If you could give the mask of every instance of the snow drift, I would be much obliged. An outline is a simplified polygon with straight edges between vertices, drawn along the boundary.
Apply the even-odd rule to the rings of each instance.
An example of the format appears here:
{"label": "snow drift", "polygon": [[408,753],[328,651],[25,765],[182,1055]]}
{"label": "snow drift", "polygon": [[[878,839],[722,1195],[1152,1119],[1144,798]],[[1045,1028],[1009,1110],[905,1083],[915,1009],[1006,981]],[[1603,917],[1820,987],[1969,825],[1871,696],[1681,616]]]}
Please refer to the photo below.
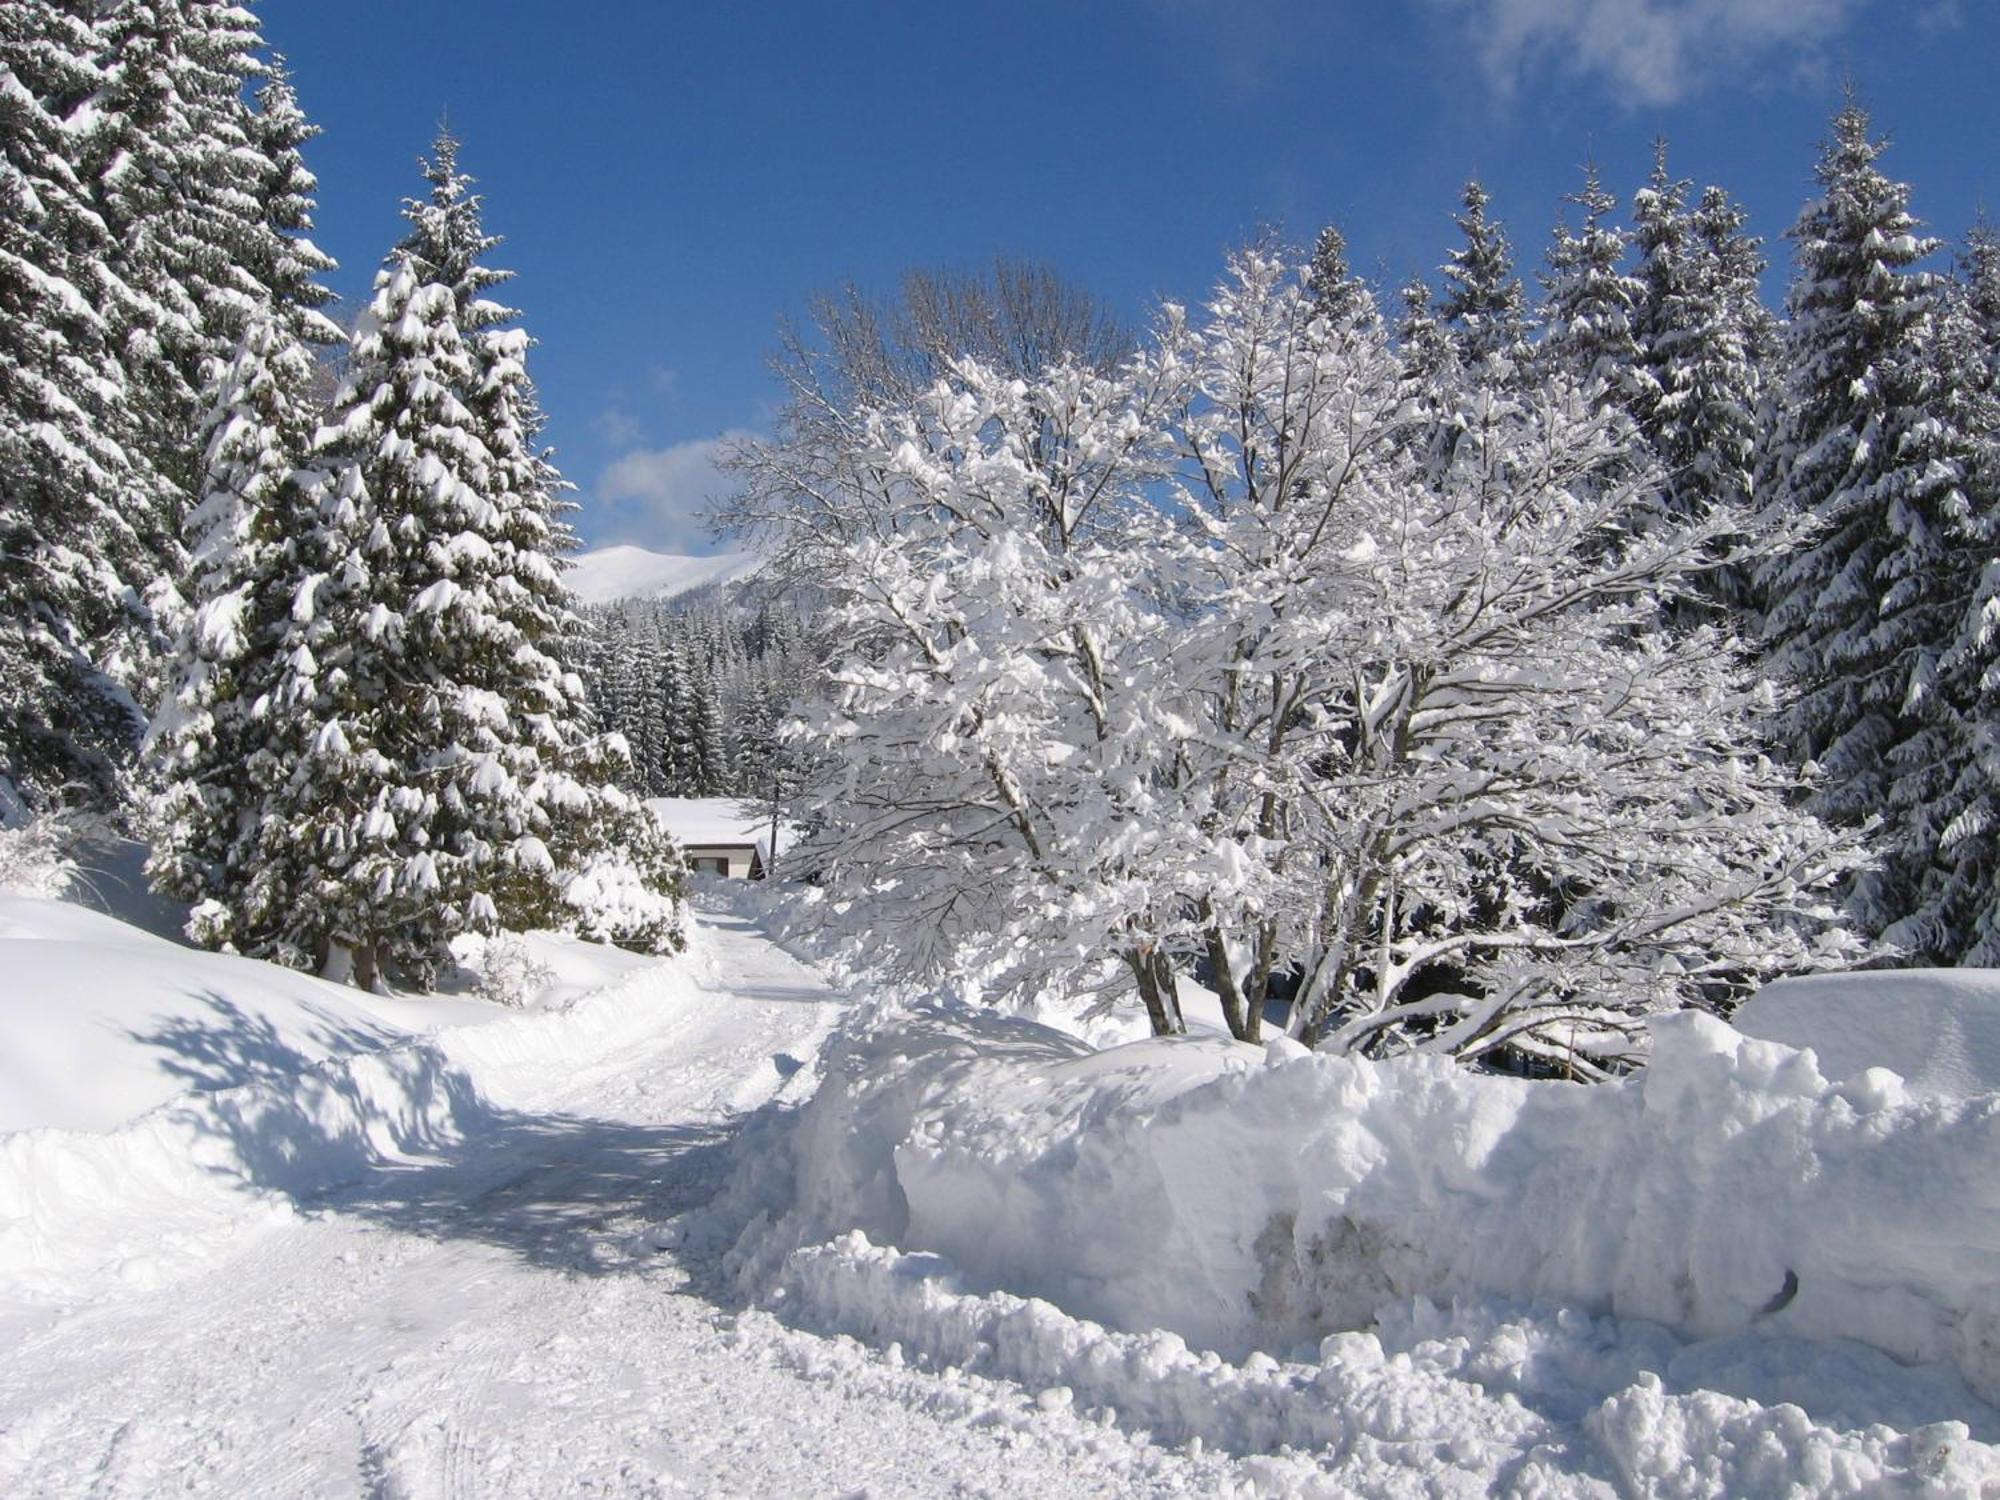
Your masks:
{"label": "snow drift", "polygon": [[1477,1075],[1440,1060],[1352,1061],[1276,1042],[1261,1052],[1209,1039],[1142,1042],[1098,1053],[1036,1024],[944,1007],[883,1010],[834,1044],[817,1094],[791,1126],[784,1151],[762,1142],[746,1163],[740,1191],[783,1212],[744,1234],[738,1261],[752,1281],[804,1288],[820,1244],[857,1229],[872,1243],[945,1257],[967,1291],[1022,1293],[1113,1330],[1165,1329],[1222,1356],[1298,1349],[1415,1298],[1543,1299],[1710,1339],[1744,1330],[1811,1340],[1856,1339],[1901,1360],[1950,1363],[1989,1401],[2000,1384],[2000,1098],[1917,1099],[1882,1068],[1830,1085],[1810,1052],[1750,1037],[1693,1012],[1655,1022],[1653,1064],[1632,1080],[1590,1088]]}
{"label": "snow drift", "polygon": [[1813,1050],[1823,1074],[1834,1081],[1856,1078],[1870,1067],[1886,1067],[1901,1076],[1912,1098],[1962,1099],[2000,1092],[2000,971],[1976,968],[1881,971],[1801,976],[1769,984],[1736,1012],[1733,1024],[1748,1035]]}
{"label": "snow drift", "polygon": [[657,1027],[660,1007],[693,991],[688,958],[670,964],[551,935],[533,935],[549,997],[578,997],[526,1014],[475,1001],[390,999],[362,994],[265,963],[185,949],[107,916],[55,901],[0,896],[0,955],[11,978],[0,1005],[16,1043],[0,1060],[0,1123],[19,1127],[0,1133],[0,1299],[63,1301],[107,1285],[149,1286],[210,1257],[241,1234],[290,1219],[298,1201],[354,1181],[380,1165],[434,1157],[503,1110],[532,1099],[571,1069],[605,1062]]}

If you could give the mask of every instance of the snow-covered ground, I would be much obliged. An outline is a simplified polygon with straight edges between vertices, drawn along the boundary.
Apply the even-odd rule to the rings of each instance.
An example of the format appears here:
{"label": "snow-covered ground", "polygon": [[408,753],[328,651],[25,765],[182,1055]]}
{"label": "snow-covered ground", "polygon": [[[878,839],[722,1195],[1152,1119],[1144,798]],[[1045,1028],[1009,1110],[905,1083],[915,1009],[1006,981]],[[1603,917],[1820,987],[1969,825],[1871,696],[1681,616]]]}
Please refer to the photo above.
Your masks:
{"label": "snow-covered ground", "polygon": [[[393,1010],[255,965],[188,954],[47,901],[6,907],[15,975],[27,943],[76,944],[76,965],[8,1002],[52,1007],[126,983],[186,1023],[169,1046],[113,1006],[74,1087],[156,1074],[161,1056],[230,1062],[134,1117],[78,1130],[50,1122],[0,1139],[0,1495],[357,1495],[2000,1495],[2000,1420],[1948,1362],[1908,1363],[1827,1331],[1819,1277],[1863,1272],[1901,1212],[1930,1251],[1905,1265],[1904,1309],[1932,1330],[1982,1314],[1987,1281],[1919,1286],[1925,1267],[1991,1260],[1979,1129],[1993,1102],[1903,1101],[1883,1076],[1829,1086],[1799,1052],[1693,1025],[1658,1080],[1595,1090],[1468,1079],[1436,1064],[1375,1074],[1277,1046],[1262,1054],[1209,1039],[1096,1051],[1053,1030],[972,1012],[855,1002],[727,909],[704,913],[689,957],[570,969],[567,999],[532,1009]],[[1618,1292],[1505,1285],[1538,1217],[1552,1264],[1584,1265],[1610,1245],[1669,1281],[1675,1254],[1735,1227],[1742,1256],[1696,1261],[1690,1298],[1723,1302],[1809,1209],[1861,1184],[1871,1148],[1915,1179],[1899,1200],[1850,1201],[1843,1251],[1803,1263],[1788,1303],[1712,1329],[1614,1314]],[[1645,1132],[1692,1131],[1682,1232],[1641,1189],[1601,1202],[1619,1158],[1642,1184],[1670,1180],[1644,1152]],[[1789,1161],[1798,1202],[1749,1168]],[[1296,1210],[1281,1234],[1264,1210],[1289,1191]],[[1969,1164],[1933,1184],[1947,1151]]]}
{"label": "snow-covered ground", "polygon": [[582,552],[574,556],[565,580],[581,602],[589,604],[607,603],[625,599],[665,600],[711,584],[730,583],[751,575],[763,564],[755,553],[733,552],[701,557],[660,553],[630,545],[614,545]]}

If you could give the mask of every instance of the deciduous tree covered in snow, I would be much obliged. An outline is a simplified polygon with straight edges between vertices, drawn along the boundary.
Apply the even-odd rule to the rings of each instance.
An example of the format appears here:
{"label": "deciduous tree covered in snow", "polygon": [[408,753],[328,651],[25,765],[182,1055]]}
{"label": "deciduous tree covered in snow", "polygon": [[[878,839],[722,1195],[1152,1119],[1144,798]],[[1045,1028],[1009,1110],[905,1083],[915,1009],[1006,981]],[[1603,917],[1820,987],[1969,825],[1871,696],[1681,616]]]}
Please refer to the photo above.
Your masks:
{"label": "deciduous tree covered in snow", "polygon": [[[1066,362],[1025,380],[968,359],[910,405],[852,413],[847,447],[802,458],[778,443],[750,455],[770,496],[791,476],[800,498],[783,539],[835,583],[852,653],[812,734],[840,769],[815,802],[825,921],[908,935],[894,961],[996,990],[1063,986],[1079,970],[1138,989],[1158,1031],[1179,1029],[1175,985],[1199,963],[1238,1036],[1255,1038],[1276,977],[1296,986],[1291,1025],[1305,1039],[1353,1051],[1441,1050],[1466,1059],[1506,1053],[1589,1074],[1631,1058],[1637,1018],[1668,1005],[1726,1003],[1761,975],[1845,954],[1825,891],[1859,850],[1792,806],[1797,779],[1755,752],[1762,693],[1722,631],[1669,632],[1657,605],[1727,555],[1733,517],[1661,523],[1652,469],[1634,475],[1625,422],[1564,381],[1522,392],[1443,369],[1461,388],[1423,403],[1370,304],[1327,318],[1302,279],[1270,253],[1244,253],[1200,318],[1168,307],[1148,350],[1109,377]],[[1409,438],[1439,403],[1465,415],[1457,440],[1442,451]]]}

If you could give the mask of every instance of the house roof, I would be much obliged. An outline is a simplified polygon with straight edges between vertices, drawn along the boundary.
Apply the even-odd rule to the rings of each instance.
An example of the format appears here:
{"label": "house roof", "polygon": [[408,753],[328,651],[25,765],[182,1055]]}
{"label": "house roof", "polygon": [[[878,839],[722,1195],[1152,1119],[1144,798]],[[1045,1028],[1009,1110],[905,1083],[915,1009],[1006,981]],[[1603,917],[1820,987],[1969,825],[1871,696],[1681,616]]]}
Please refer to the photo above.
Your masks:
{"label": "house roof", "polygon": [[[753,847],[767,864],[771,858],[769,808],[735,798],[650,798],[646,802],[682,847]],[[791,841],[791,831],[781,824],[781,846]]]}

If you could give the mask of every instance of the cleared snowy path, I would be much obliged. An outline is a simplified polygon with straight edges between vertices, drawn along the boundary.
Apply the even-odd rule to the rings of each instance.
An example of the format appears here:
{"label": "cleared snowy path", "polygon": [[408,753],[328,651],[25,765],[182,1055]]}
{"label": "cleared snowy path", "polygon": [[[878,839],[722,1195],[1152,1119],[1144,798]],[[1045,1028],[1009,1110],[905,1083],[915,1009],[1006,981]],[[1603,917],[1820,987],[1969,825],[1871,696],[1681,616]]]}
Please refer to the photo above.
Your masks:
{"label": "cleared snowy path", "polygon": [[1217,1458],[1171,1453],[1067,1410],[1042,1413],[1013,1386],[905,1368],[897,1357],[789,1329],[720,1295],[713,1246],[679,1245],[669,1220],[707,1201],[721,1183],[728,1141],[747,1113],[797,1088],[840,1005],[815,977],[734,918],[709,917],[698,997],[663,1002],[658,1028],[613,1062],[561,1080],[477,1080],[503,1108],[448,1159],[375,1172],[191,1279],[0,1332],[14,1347],[0,1363],[0,1492],[12,1496],[429,1496],[1218,1493],[1237,1475]]}

